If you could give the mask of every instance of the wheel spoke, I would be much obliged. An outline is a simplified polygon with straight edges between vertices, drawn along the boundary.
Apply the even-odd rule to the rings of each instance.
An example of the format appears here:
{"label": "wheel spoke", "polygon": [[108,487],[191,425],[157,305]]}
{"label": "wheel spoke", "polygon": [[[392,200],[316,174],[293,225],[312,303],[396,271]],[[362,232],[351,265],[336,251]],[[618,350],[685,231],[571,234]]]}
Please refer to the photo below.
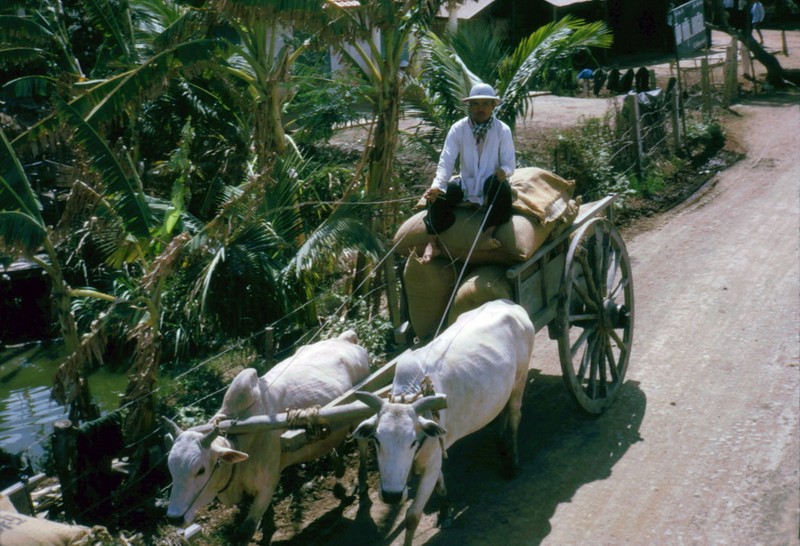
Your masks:
{"label": "wheel spoke", "polygon": [[610,299],[616,300],[616,299],[620,294],[630,283],[630,278],[626,276],[621,276],[617,285],[611,292]]}
{"label": "wheel spoke", "polygon": [[[576,380],[579,385],[583,384],[587,370],[590,367],[586,365],[591,363],[591,354],[593,351],[593,341],[592,343],[593,336],[590,336],[587,344],[581,357],[581,362],[578,370],[576,374]],[[591,380],[591,371],[590,373],[590,382]]]}
{"label": "wheel spoke", "polygon": [[592,309],[596,311],[598,310],[598,307],[594,300],[591,298],[584,288],[578,281],[578,279],[573,279],[572,283],[572,287],[575,292],[579,295],[583,303]]}
{"label": "wheel spoke", "polygon": [[[616,288],[614,284],[617,279],[617,275],[620,264],[619,262],[620,254],[616,249],[611,249],[611,259],[607,266],[606,285],[606,295],[615,293]],[[620,275],[619,278],[620,282],[624,279],[624,275]]]}
{"label": "wheel spoke", "polygon": [[597,399],[598,384],[597,380],[598,376],[598,366],[599,364],[597,356],[598,354],[599,336],[594,336],[590,342],[591,349],[589,379],[588,390],[591,399]]}
{"label": "wheel spoke", "polygon": [[619,334],[614,330],[609,330],[609,335],[613,338],[620,350],[620,351],[627,350],[626,344],[624,342],[619,336]]}
{"label": "wheel spoke", "polygon": [[585,283],[592,300],[596,302],[602,302],[603,300],[596,285],[594,275],[585,253],[582,253],[578,258],[582,270]]}
{"label": "wheel spoke", "polygon": [[616,383],[619,379],[619,371],[617,367],[616,361],[611,344],[607,343],[605,348],[606,350],[606,357],[608,364],[608,366],[612,380],[612,383]]}
{"label": "wheel spoke", "polygon": [[592,332],[592,330],[587,328],[583,330],[578,338],[575,342],[570,348],[571,354],[571,358],[574,359],[576,354],[577,354],[581,347],[585,344],[588,337]]}
{"label": "wheel spoke", "polygon": [[603,229],[597,228],[594,233],[595,237],[595,258],[594,279],[595,283],[598,288],[598,294],[601,299],[605,298],[607,287],[603,281],[603,277],[608,265],[608,252],[610,249],[610,241]]}

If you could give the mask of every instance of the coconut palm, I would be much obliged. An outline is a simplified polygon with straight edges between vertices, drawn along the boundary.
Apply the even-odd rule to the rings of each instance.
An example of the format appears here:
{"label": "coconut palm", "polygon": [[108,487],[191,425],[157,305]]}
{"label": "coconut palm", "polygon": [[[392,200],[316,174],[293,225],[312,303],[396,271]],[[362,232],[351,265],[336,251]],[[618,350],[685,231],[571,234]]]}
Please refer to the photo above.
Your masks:
{"label": "coconut palm", "polygon": [[[610,32],[603,22],[587,22],[579,19],[566,17],[541,27],[519,43],[512,53],[500,61],[495,80],[485,81],[496,89],[503,102],[495,111],[496,116],[514,128],[517,117],[526,115],[531,103],[530,91],[546,83],[549,69],[567,60],[573,55],[593,47],[610,47],[612,39]],[[416,143],[434,158],[450,125],[466,114],[466,109],[459,99],[467,95],[471,86],[484,81],[473,69],[480,69],[481,63],[458,54],[450,44],[429,32],[420,44],[426,63],[426,70],[408,94],[412,112],[424,121],[415,134]],[[470,51],[462,46],[462,51]]]}

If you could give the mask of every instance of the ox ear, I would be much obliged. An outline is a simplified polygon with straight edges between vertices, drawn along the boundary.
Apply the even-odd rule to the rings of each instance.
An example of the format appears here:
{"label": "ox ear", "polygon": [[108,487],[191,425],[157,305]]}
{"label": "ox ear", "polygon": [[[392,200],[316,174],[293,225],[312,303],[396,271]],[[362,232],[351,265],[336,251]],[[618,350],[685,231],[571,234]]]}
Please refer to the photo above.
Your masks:
{"label": "ox ear", "polygon": [[419,422],[421,426],[422,431],[428,436],[433,438],[443,436],[448,432],[436,422],[419,416]]}
{"label": "ox ear", "polygon": [[250,456],[246,453],[218,445],[219,444],[212,444],[212,450],[224,463],[233,464],[245,461]]}
{"label": "ox ear", "polygon": [[167,449],[171,449],[175,439],[180,435],[183,431],[178,425],[167,417],[163,416],[162,418],[164,425],[167,430],[164,437]]}
{"label": "ox ear", "polygon": [[385,400],[373,393],[368,391],[357,391],[353,394],[358,400],[377,411],[380,411],[385,403]]}
{"label": "ox ear", "polygon": [[358,440],[365,440],[374,437],[377,419],[377,414],[367,419],[358,425],[354,431],[353,430],[352,436]]}

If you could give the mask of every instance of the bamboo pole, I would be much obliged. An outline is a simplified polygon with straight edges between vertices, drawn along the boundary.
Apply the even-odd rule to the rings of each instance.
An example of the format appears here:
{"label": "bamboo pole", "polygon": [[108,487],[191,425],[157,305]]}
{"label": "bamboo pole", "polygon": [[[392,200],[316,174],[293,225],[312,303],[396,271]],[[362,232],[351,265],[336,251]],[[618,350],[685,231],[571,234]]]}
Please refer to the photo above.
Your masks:
{"label": "bamboo pole", "polygon": [[[321,408],[317,414],[313,412],[299,411],[295,416],[288,413],[281,413],[271,416],[254,416],[242,420],[226,419],[219,422],[217,426],[222,434],[238,434],[260,432],[271,430],[283,430],[317,424],[333,426],[346,424],[365,419],[375,414],[375,409],[361,402],[355,402],[339,406]],[[192,428],[193,431],[204,433],[214,429],[214,424],[208,423]],[[446,399],[439,399],[433,409],[440,410],[446,408]]]}

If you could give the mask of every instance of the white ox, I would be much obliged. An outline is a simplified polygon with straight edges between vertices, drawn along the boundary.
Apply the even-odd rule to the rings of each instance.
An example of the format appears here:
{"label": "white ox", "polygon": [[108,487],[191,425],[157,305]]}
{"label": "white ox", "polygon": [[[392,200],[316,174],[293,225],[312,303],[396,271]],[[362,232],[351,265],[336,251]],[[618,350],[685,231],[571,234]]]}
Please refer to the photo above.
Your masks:
{"label": "white ox", "polygon": [[[389,402],[369,392],[356,393],[360,400],[378,410],[376,415],[362,422],[352,434],[360,440],[373,439],[376,447],[380,479],[380,496],[387,504],[404,503],[408,494],[407,483],[412,466],[421,475],[416,495],[406,514],[405,546],[410,546],[423,509],[435,488],[442,501],[439,512],[439,522],[444,528],[450,524],[451,513],[442,470],[442,448],[446,449],[458,440],[482,428],[503,412],[501,431],[501,453],[507,455],[510,473],[514,474],[518,468],[517,431],[521,416],[521,407],[534,340],[534,328],[524,309],[508,300],[494,300],[463,314],[447,329],[429,344],[399,356]],[[448,408],[440,412],[438,422],[424,415],[429,410],[431,400],[445,394]],[[430,377],[436,395],[414,399],[422,394],[420,383],[424,376]]]}
{"label": "white ox", "polygon": [[[170,447],[168,465],[173,482],[166,516],[174,523],[186,525],[192,522],[198,508],[217,497],[225,505],[238,504],[244,494],[254,497],[249,512],[236,533],[237,543],[248,543],[263,517],[262,529],[267,544],[275,530],[271,512],[265,516],[283,469],[290,465],[315,459],[332,451],[346,436],[349,427],[338,428],[323,440],[315,441],[296,451],[281,453],[280,430],[232,435],[225,438],[213,432],[204,434],[191,429],[183,431],[170,421],[171,433],[166,435]],[[317,405],[323,405],[343,394],[369,374],[368,352],[358,344],[356,333],[350,330],[335,338],[302,347],[291,357],[278,364],[260,378],[254,369],[247,369],[238,374],[226,392],[221,408],[212,421],[230,418],[243,419],[253,416],[273,416],[291,409],[304,409]],[[365,477],[366,467],[360,469],[359,478]],[[360,487],[365,488],[366,481],[361,481]]]}

